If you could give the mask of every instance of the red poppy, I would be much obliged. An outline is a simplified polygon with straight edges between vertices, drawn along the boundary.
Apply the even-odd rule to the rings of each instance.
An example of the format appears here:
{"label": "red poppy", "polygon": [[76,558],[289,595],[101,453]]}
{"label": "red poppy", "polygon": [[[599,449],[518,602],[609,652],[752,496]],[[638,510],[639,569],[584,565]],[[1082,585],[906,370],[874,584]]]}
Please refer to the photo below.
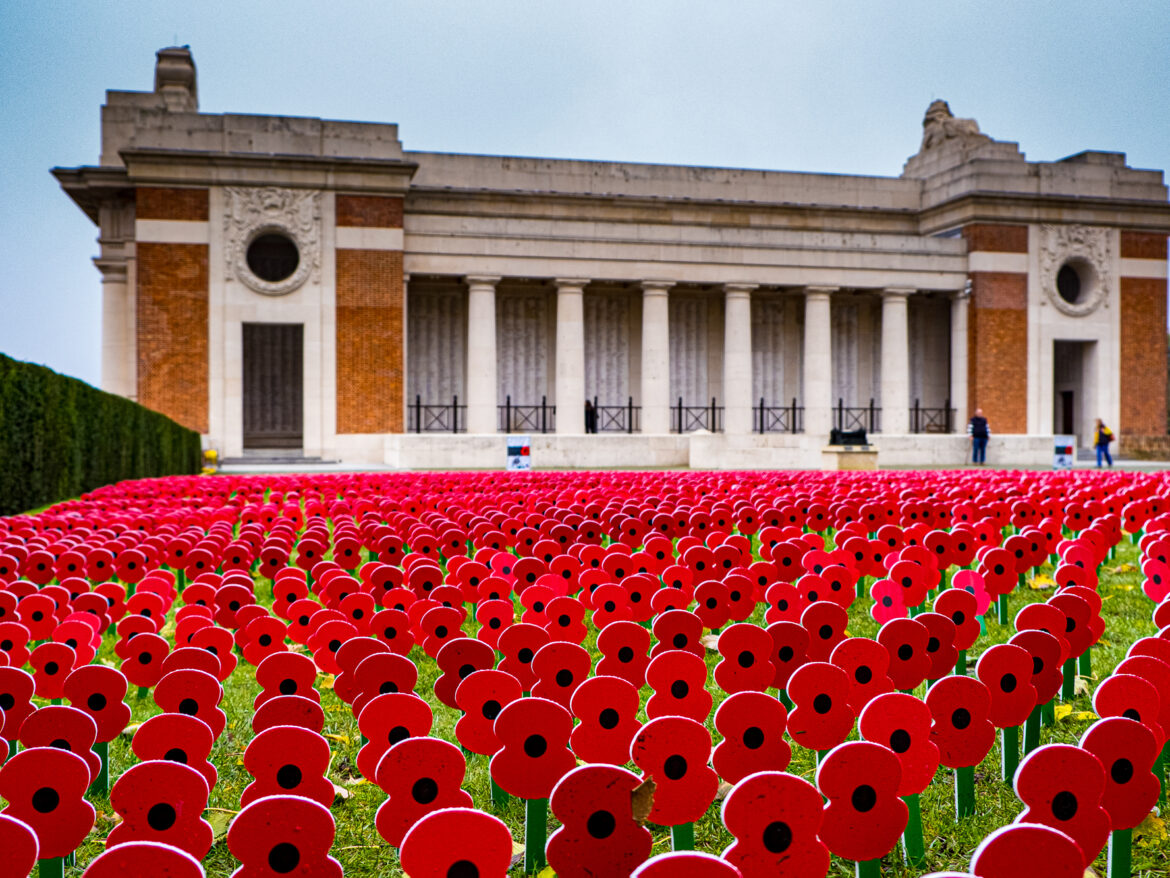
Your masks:
{"label": "red poppy", "polygon": [[69,646],[59,643],[45,642],[36,647],[30,655],[29,663],[32,668],[37,696],[47,699],[59,699],[64,697],[64,685],[67,678],[72,671],[76,660],[76,654]]}
{"label": "red poppy", "polygon": [[217,680],[222,683],[229,677],[236,667],[237,660],[234,654],[235,642],[230,632],[225,629],[215,626],[202,628],[194,633],[190,640],[190,645],[208,651],[218,659],[220,668],[219,673],[215,675]]}
{"label": "red poppy", "polygon": [[1092,628],[1093,611],[1090,605],[1080,596],[1066,592],[1060,592],[1048,600],[1048,604],[1057,608],[1066,616],[1066,622],[1064,635],[1069,644],[1069,657],[1079,657],[1090,646],[1094,639]]}
{"label": "red poppy", "polygon": [[601,675],[586,680],[574,691],[570,705],[574,716],[580,720],[571,733],[570,746],[577,758],[592,763],[624,764],[629,760],[630,744],[641,725],[637,717],[640,704],[638,690],[624,678]]}
{"label": "red poppy", "polygon": [[30,639],[34,641],[41,641],[48,640],[59,621],[56,616],[56,606],[52,598],[46,594],[35,592],[20,599],[17,608],[17,612],[20,623],[29,631]]}
{"label": "red poppy", "polygon": [[16,668],[26,665],[29,660],[30,652],[27,647],[30,640],[30,632],[24,625],[18,622],[0,622],[0,651],[7,656],[9,666]]}
{"label": "red poppy", "polygon": [[256,670],[256,680],[263,690],[254,698],[253,709],[259,708],[266,700],[282,695],[299,695],[320,702],[320,694],[313,688],[317,672],[312,660],[302,654],[290,652],[283,652],[270,655],[261,661]]}
{"label": "red poppy", "polygon": [[890,655],[886,648],[876,641],[860,637],[852,637],[844,640],[836,646],[830,658],[831,663],[845,671],[849,682],[848,704],[854,713],[858,713],[874,698],[884,693],[893,692],[895,687],[888,674]]}
{"label": "red poppy", "polygon": [[977,601],[974,595],[960,588],[950,588],[942,591],[936,598],[933,605],[934,612],[949,618],[955,627],[954,647],[958,650],[971,649],[981,632],[977,615]]}
{"label": "red poppy", "polygon": [[255,710],[251,720],[252,732],[256,734],[275,726],[294,726],[321,733],[324,727],[324,712],[319,702],[298,695],[276,696],[268,700],[260,707]]}
{"label": "red poppy", "polygon": [[[53,641],[67,646],[75,652],[75,667],[81,667],[88,664],[93,660],[97,649],[91,642],[95,633],[93,628],[88,624],[78,619],[71,619],[63,622],[55,627],[52,637]],[[100,647],[100,636],[97,641]]]}
{"label": "red poppy", "polygon": [[698,722],[704,722],[709,714],[713,703],[712,695],[706,690],[707,672],[706,663],[699,657],[681,650],[669,650],[652,659],[647,669],[646,682],[655,691],[647,701],[645,708],[648,720],[666,716],[687,717]]}
{"label": "red poppy", "polygon": [[584,641],[587,631],[583,622],[585,607],[575,598],[562,595],[549,600],[545,610],[546,622],[545,627],[552,641],[561,641],[579,644]]}
{"label": "red poppy", "polygon": [[972,858],[971,867],[973,874],[979,878],[1028,878],[1035,875],[1043,875],[1047,878],[1080,878],[1084,873],[1084,856],[1077,842],[1063,832],[1045,825],[1021,823],[1002,827],[989,834],[977,848]]}
{"label": "red poppy", "polygon": [[461,682],[472,673],[479,670],[493,669],[495,662],[495,651],[484,642],[464,636],[446,642],[440,649],[436,658],[436,664],[443,673],[435,682],[434,691],[440,702],[449,707],[456,708],[455,693]]}
{"label": "red poppy", "polygon": [[700,722],[681,716],[662,716],[645,723],[631,745],[631,759],[643,772],[643,776],[653,779],[657,787],[648,820],[663,825],[674,826],[697,820],[704,814],[714,798],[718,785],[718,776],[707,764],[711,749],[711,735]]}
{"label": "red poppy", "polygon": [[208,854],[213,842],[213,828],[200,817],[207,806],[209,788],[203,776],[189,766],[167,761],[148,761],[132,766],[119,777],[110,792],[110,807],[123,819],[111,831],[106,841],[107,848],[138,841],[150,841],[166,844],[184,851],[200,860]]}
{"label": "red poppy", "polygon": [[751,690],[762,692],[774,684],[776,669],[770,659],[773,643],[771,636],[766,630],[752,624],[742,622],[731,626],[719,635],[718,649],[722,659],[714,670],[714,679],[723,692],[732,693]]}
{"label": "red poppy", "polygon": [[770,658],[777,671],[772,684],[781,691],[786,690],[791,674],[806,661],[809,642],[809,633],[800,625],[792,622],[780,621],[769,625],[766,629],[773,641],[773,647]]}
{"label": "red poppy", "polygon": [[0,738],[9,741],[18,740],[20,728],[27,717],[36,709],[31,700],[35,691],[35,682],[33,677],[21,668],[15,667],[0,667]]}
{"label": "red poppy", "polygon": [[907,560],[899,560],[890,567],[887,578],[902,591],[902,604],[907,607],[917,607],[924,603],[930,586],[929,579],[929,571],[920,564]]}
{"label": "red poppy", "polygon": [[1094,754],[1075,746],[1064,744],[1048,744],[1035,749],[1022,760],[1015,777],[1016,794],[1027,807],[1015,820],[1019,823],[1035,823],[1049,826],[1067,834],[1077,842],[1084,856],[1083,868],[1087,868],[1096,858],[1107,841],[1112,826],[1109,814],[1101,805],[1106,783],[1105,772],[1100,761]]}
{"label": "red poppy", "polygon": [[770,624],[780,621],[799,622],[802,608],[800,593],[793,584],[782,582],[775,582],[767,587],[764,597],[767,607],[765,614],[765,623]]}
{"label": "red poppy", "polygon": [[1032,669],[1031,682],[1037,692],[1037,704],[1044,704],[1053,699],[1060,690],[1063,680],[1060,643],[1057,638],[1045,631],[1035,630],[1023,630],[1009,639],[1008,643],[1025,649],[1032,658]]}
{"label": "red poppy", "polygon": [[912,690],[925,680],[932,670],[932,660],[928,649],[931,632],[917,619],[905,618],[892,620],[884,624],[878,633],[877,639],[886,649],[890,657],[889,676],[898,690]]}
{"label": "red poppy", "polygon": [[214,677],[202,671],[191,669],[180,669],[167,674],[159,680],[154,690],[154,700],[165,713],[178,713],[195,717],[205,722],[212,730],[214,736],[217,740],[226,726],[227,716],[218,706],[223,697],[223,689]]}
{"label": "red poppy", "polygon": [[[39,855],[39,846],[36,834],[32,827],[13,816],[0,814],[0,849],[5,851],[7,875],[22,878],[32,872]],[[203,878],[201,868],[199,878]]]}
{"label": "red poppy", "polygon": [[848,622],[848,612],[839,605],[829,601],[818,601],[806,607],[801,616],[801,625],[808,631],[809,639],[807,657],[809,661],[827,662],[834,648],[846,637],[845,632]]}
{"label": "red poppy", "polygon": [[215,676],[219,673],[221,666],[216,656],[202,649],[187,646],[178,648],[167,655],[163,660],[161,669],[164,676],[174,670],[187,669],[196,669]]}
{"label": "red poppy", "polygon": [[995,743],[995,728],[988,719],[991,708],[991,694],[981,681],[971,677],[952,675],[943,678],[927,692],[926,703],[932,714],[931,740],[938,746],[941,763],[950,768],[968,767],[980,764]]}
{"label": "red poppy", "polygon": [[390,748],[380,760],[375,777],[377,784],[388,797],[378,809],[375,821],[376,830],[390,845],[399,846],[407,832],[422,816],[444,808],[472,807],[471,795],[461,789],[466,769],[464,755],[454,745],[436,738],[417,737],[407,739]]}
{"label": "red poppy", "polygon": [[130,747],[139,760],[161,760],[178,762],[193,768],[201,774],[207,782],[209,789],[214,789],[218,779],[216,768],[208,759],[214,742],[213,732],[206,723],[192,716],[165,713],[149,718],[135,732]]}
{"label": "red poppy", "polygon": [[819,836],[830,851],[843,858],[860,862],[883,857],[893,848],[908,823],[908,807],[898,796],[901,770],[897,756],[885,746],[864,741],[855,741],[838,745],[821,761],[816,772],[817,787],[828,799]]}
{"label": "red poppy", "polygon": [[509,674],[502,671],[487,669],[472,672],[458,686],[455,697],[457,706],[464,714],[456,723],[455,733],[462,746],[471,752],[489,755],[494,754],[502,746],[494,731],[494,721],[503,707],[521,697],[520,683]]}
{"label": "red poppy", "polygon": [[878,696],[863,709],[858,721],[859,732],[865,740],[886,746],[896,754],[901,767],[901,778],[898,789],[899,797],[923,793],[933,778],[939,766],[939,748],[931,739],[932,715],[925,703],[910,695],[894,692]]}
{"label": "red poppy", "polygon": [[1157,720],[1165,733],[1170,734],[1170,696],[1162,693],[1170,693],[1170,664],[1151,656],[1136,655],[1125,658],[1114,670],[1114,674],[1134,674],[1150,682],[1160,694],[1160,708]]}
{"label": "red poppy", "polygon": [[818,836],[822,821],[822,799],[815,786],[798,777],[775,770],[756,773],[738,782],[724,801],[721,812],[723,824],[736,840],[723,853],[723,858],[736,867],[745,878],[782,874],[802,878],[823,878],[830,865],[830,853]]}
{"label": "red poppy", "polygon": [[1159,779],[1152,772],[1157,753],[1157,742],[1152,732],[1140,723],[1122,717],[1111,717],[1099,720],[1084,733],[1079,743],[1080,747],[1096,756],[1104,769],[1106,783],[1101,803],[1110,816],[1112,829],[1116,831],[1134,828],[1143,821],[1157,803],[1160,789]]}
{"label": "red poppy", "polygon": [[414,878],[449,878],[453,876],[480,876],[484,878],[504,878],[509,868],[512,855],[512,839],[506,824],[495,816],[470,808],[449,808],[435,811],[423,817],[410,828],[401,844],[400,863],[404,872]]}
{"label": "red poppy", "polygon": [[956,627],[948,616],[933,612],[924,612],[915,617],[915,620],[927,627],[929,634],[927,645],[927,653],[931,660],[931,667],[927,674],[927,680],[937,680],[951,672],[958,659],[958,650],[955,645]]}
{"label": "red poppy", "polygon": [[1012,644],[998,644],[991,647],[980,656],[975,672],[991,694],[991,707],[988,717],[997,728],[1009,728],[1023,724],[1037,703],[1038,692],[1031,682],[1033,667],[1032,657],[1026,649]]}
{"label": "red poppy", "polygon": [[849,705],[850,691],[848,678],[840,668],[826,662],[809,662],[797,669],[788,681],[787,693],[795,705],[788,718],[787,730],[793,741],[809,749],[821,751],[830,749],[843,741],[853,727],[855,713]]}
{"label": "red poppy", "polygon": [[696,608],[694,612],[699,618],[704,629],[717,630],[727,623],[731,616],[732,609],[728,589],[723,583],[716,580],[710,580],[700,584],[695,591]]}
{"label": "red poppy", "polygon": [[371,635],[389,647],[392,652],[403,656],[407,655],[414,644],[415,640],[411,630],[410,621],[406,611],[391,608],[378,611],[371,620],[370,631]]}
{"label": "red poppy", "polygon": [[495,732],[503,746],[492,758],[490,764],[491,777],[501,789],[515,796],[526,799],[548,798],[557,781],[575,766],[575,759],[567,746],[573,723],[568,710],[553,701],[537,697],[516,700],[502,709],[495,722]]}
{"label": "red poppy", "polygon": [[326,776],[331,757],[328,742],[317,732],[306,728],[293,726],[272,726],[259,732],[247,746],[244,756],[244,767],[255,780],[241,794],[240,804],[244,807],[257,799],[270,795],[294,795],[312,799],[327,807],[331,806],[335,796],[333,784]]}
{"label": "red poppy", "polygon": [[520,682],[523,691],[530,691],[537,678],[530,664],[538,650],[550,641],[548,633],[543,627],[522,622],[511,626],[501,635],[498,646],[504,657],[499,663],[498,669],[510,674]]}
{"label": "red poppy", "polygon": [[621,677],[637,688],[645,684],[645,672],[650,660],[647,654],[650,647],[650,632],[641,625],[631,621],[615,621],[599,632],[596,641],[597,649],[603,654],[596,667],[596,674]]}
{"label": "red poppy", "polygon": [[1160,751],[1166,740],[1166,732],[1158,720],[1161,704],[1159,692],[1151,682],[1134,674],[1115,673],[1099,684],[1094,692],[1093,701],[1094,710],[1101,717],[1124,717],[1139,722],[1154,734]]}
{"label": "red poppy", "polygon": [[557,783],[550,798],[551,810],[562,825],[549,839],[546,850],[549,865],[561,876],[580,878],[597,875],[627,875],[650,854],[652,835],[634,819],[631,806],[631,794],[641,781],[637,776],[624,768],[610,765],[589,765],[572,769]]}
{"label": "red poppy", "polygon": [[744,691],[733,695],[722,702],[715,714],[715,726],[723,739],[715,748],[712,759],[713,767],[723,781],[734,784],[750,774],[763,771],[776,772],[786,770],[791,758],[791,749],[784,737],[784,731],[787,721],[787,711],[782,703],[765,693]]}
{"label": "red poppy", "polygon": [[710,854],[697,851],[680,851],[660,854],[651,858],[634,870],[630,878],[743,878],[739,869],[725,860]]}
{"label": "red poppy", "polygon": [[481,601],[476,608],[475,618],[480,624],[476,637],[494,649],[498,648],[499,639],[503,632],[514,623],[514,608],[511,600],[501,599]]}
{"label": "red poppy", "polygon": [[296,870],[298,875],[307,878],[342,878],[342,867],[329,854],[335,834],[334,820],[328,809],[311,799],[295,796],[271,796],[256,800],[245,807],[233,821],[227,835],[228,849],[243,865],[233,873],[233,878],[276,878]]}
{"label": "red poppy", "polygon": [[959,570],[954,573],[951,580],[952,587],[965,591],[976,599],[976,615],[984,615],[990,606],[991,596],[986,588],[982,574],[975,570]]}
{"label": "red poppy", "polygon": [[97,739],[97,726],[93,719],[86,713],[76,708],[60,705],[50,705],[36,710],[26,718],[20,729],[20,742],[25,748],[44,747],[56,747],[75,753],[85,761],[90,775],[91,784],[101,770],[101,759],[92,749]]}
{"label": "red poppy", "polygon": [[69,855],[80,845],[93,827],[96,811],[84,797],[90,783],[90,772],[84,760],[77,755],[66,750],[50,747],[37,747],[19,752],[0,768],[0,797],[9,802],[0,814],[22,821],[33,829],[39,842],[39,855],[42,860]]}
{"label": "red poppy", "polygon": [[681,609],[666,612],[655,618],[652,628],[656,643],[650,653],[652,659],[669,650],[680,650],[690,652],[700,657],[705,654],[705,649],[701,641],[703,626],[702,620],[694,613]]}
{"label": "red poppy", "polygon": [[393,746],[404,739],[412,737],[424,737],[430,734],[433,721],[433,713],[426,701],[412,694],[399,692],[379,695],[368,702],[363,708],[358,718],[359,729],[368,742],[360,750],[357,757],[357,767],[364,778],[371,781],[375,776],[378,763],[384,754]]}

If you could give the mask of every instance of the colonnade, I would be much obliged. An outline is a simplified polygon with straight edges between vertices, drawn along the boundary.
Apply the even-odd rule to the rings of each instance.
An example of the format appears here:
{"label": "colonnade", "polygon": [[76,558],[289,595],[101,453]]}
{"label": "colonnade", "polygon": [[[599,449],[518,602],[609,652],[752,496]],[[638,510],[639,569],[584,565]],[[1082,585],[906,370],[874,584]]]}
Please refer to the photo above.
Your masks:
{"label": "colonnade", "polygon": [[[494,433],[497,429],[497,376],[496,289],[500,276],[466,276],[468,292],[467,335],[467,432]],[[559,277],[556,281],[555,386],[558,434],[584,433],[585,372],[584,291],[589,279]],[[722,384],[723,432],[744,435],[753,430],[752,368],[752,293],[759,287],[746,283],[724,283],[724,338]],[[676,282],[665,280],[642,281],[641,396],[641,432],[664,434],[670,431],[669,295]],[[809,286],[804,288],[803,383],[804,433],[827,437],[832,426],[833,380],[831,301],[838,286]],[[882,290],[880,380],[883,433],[908,434],[910,427],[910,375],[908,300],[915,289],[891,286]],[[967,395],[967,292],[955,293],[951,306],[951,399],[961,408]]]}

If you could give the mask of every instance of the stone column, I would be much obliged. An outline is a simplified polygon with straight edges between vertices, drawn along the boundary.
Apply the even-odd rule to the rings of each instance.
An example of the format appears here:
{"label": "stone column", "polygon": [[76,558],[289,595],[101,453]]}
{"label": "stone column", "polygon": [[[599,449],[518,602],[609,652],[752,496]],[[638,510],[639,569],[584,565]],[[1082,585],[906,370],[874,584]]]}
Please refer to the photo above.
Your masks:
{"label": "stone column", "polygon": [[963,289],[954,293],[951,302],[950,386],[950,404],[955,411],[952,432],[964,434],[966,427],[966,420],[970,416],[968,394],[968,314],[970,295],[970,282]]}
{"label": "stone column", "polygon": [[469,276],[465,278],[468,287],[468,321],[466,389],[467,399],[467,433],[497,433],[497,360],[495,287],[501,278],[493,276]]}
{"label": "stone column", "polygon": [[881,433],[896,435],[909,434],[910,378],[908,326],[908,297],[914,290],[902,288],[889,288],[882,291],[881,357]]}
{"label": "stone column", "polygon": [[584,434],[585,371],[583,289],[588,282],[584,279],[556,279],[557,293],[555,373],[556,433]]}
{"label": "stone column", "polygon": [[663,434],[670,432],[669,291],[675,284],[669,281],[643,281],[641,397],[641,432]]}
{"label": "stone column", "polygon": [[725,298],[723,368],[723,379],[724,431],[729,434],[749,434],[752,430],[752,350],[751,293],[758,287],[748,284],[724,284]]}
{"label": "stone column", "polygon": [[137,397],[136,336],[135,302],[128,285],[128,268],[126,262],[97,258],[95,263],[101,273],[102,293],[102,342],[101,389],[132,399]]}
{"label": "stone column", "polygon": [[811,286],[805,288],[805,306],[803,352],[803,397],[801,401],[804,411],[804,432],[812,436],[818,442],[827,442],[832,425],[832,405],[831,294],[839,288],[824,286]]}

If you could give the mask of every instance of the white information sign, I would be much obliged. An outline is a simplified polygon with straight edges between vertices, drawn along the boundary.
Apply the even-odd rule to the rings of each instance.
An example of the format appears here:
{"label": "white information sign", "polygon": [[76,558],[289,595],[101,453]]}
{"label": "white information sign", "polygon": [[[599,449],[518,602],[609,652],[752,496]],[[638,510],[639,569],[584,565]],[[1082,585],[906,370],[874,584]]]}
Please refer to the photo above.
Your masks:
{"label": "white information sign", "polygon": [[529,470],[531,466],[530,459],[530,437],[526,435],[508,435],[506,441],[507,445],[506,454],[506,470],[511,471]]}
{"label": "white information sign", "polygon": [[1054,440],[1054,447],[1053,468],[1056,470],[1073,468],[1076,455],[1076,437],[1072,435],[1055,435]]}

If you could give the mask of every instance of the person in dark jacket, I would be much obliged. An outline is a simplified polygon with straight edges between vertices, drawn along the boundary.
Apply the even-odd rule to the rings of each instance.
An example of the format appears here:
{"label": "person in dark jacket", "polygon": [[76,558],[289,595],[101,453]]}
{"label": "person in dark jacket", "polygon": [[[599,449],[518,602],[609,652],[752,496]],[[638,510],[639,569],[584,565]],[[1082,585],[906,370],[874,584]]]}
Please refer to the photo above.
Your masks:
{"label": "person in dark jacket", "polygon": [[1101,469],[1103,458],[1111,468],[1113,463],[1109,450],[1109,445],[1114,441],[1114,434],[1103,422],[1099,417],[1096,421],[1094,435],[1094,444],[1096,452],[1096,466]]}
{"label": "person in dark jacket", "polygon": [[585,432],[588,434],[598,433],[597,411],[591,400],[586,399],[585,404],[585,412],[584,416]]}
{"label": "person in dark jacket", "polygon": [[986,450],[990,432],[988,422],[981,408],[977,408],[967,427],[967,431],[971,444],[972,462],[977,465],[983,465],[986,461]]}

